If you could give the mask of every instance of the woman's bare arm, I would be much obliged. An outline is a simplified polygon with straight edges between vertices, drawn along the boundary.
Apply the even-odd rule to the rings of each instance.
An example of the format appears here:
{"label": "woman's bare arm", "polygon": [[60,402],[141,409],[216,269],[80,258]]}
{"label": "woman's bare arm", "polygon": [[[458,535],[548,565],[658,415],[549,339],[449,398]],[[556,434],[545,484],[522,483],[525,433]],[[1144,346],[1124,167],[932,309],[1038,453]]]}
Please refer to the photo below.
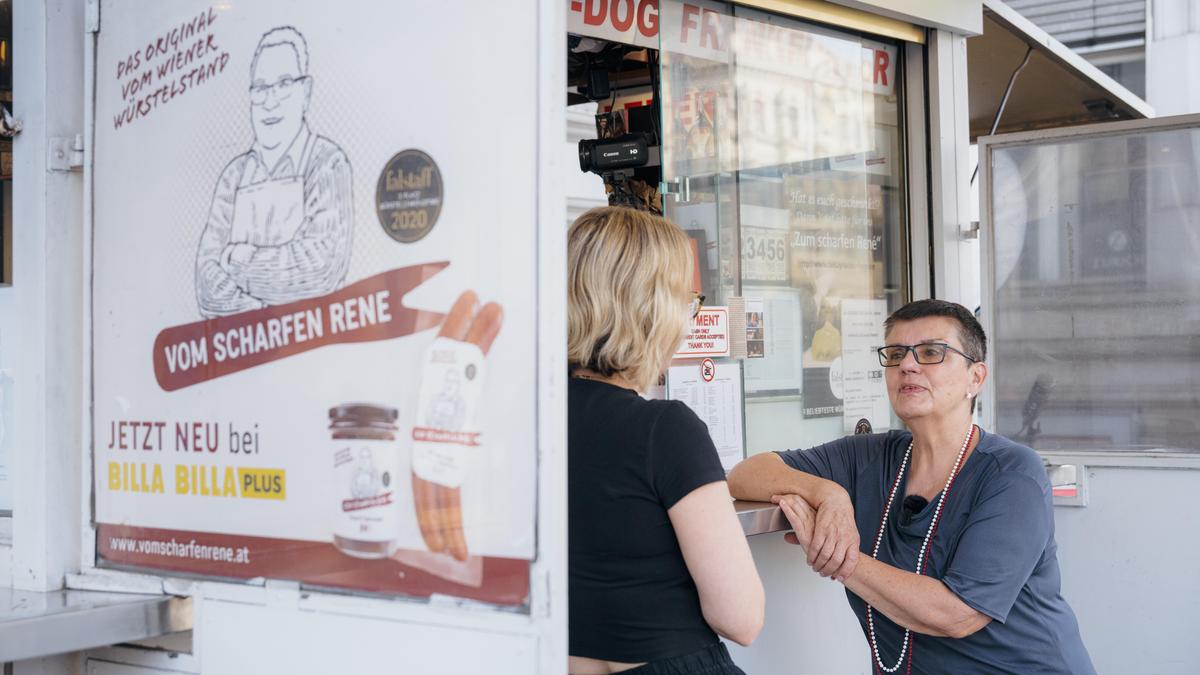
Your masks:
{"label": "woman's bare arm", "polygon": [[689,493],[668,510],[685,562],[699,592],[702,613],[706,621],[718,634],[744,646],[751,644],[763,626],[765,600],[763,588],[742,529],[735,513],[726,482],[720,481],[701,486]]}

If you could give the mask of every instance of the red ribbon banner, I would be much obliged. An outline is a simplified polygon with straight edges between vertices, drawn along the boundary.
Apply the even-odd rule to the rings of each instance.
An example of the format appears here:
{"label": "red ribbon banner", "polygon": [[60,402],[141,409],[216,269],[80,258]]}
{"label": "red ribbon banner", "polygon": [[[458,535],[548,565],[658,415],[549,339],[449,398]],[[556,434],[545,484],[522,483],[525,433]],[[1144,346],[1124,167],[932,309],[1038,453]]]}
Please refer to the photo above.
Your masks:
{"label": "red ribbon banner", "polygon": [[153,350],[153,362],[156,379],[163,390],[172,391],[331,344],[375,341],[405,336],[440,325],[445,314],[406,307],[401,303],[405,295],[449,265],[443,261],[395,269],[359,281],[327,295],[163,329],[156,338]]}

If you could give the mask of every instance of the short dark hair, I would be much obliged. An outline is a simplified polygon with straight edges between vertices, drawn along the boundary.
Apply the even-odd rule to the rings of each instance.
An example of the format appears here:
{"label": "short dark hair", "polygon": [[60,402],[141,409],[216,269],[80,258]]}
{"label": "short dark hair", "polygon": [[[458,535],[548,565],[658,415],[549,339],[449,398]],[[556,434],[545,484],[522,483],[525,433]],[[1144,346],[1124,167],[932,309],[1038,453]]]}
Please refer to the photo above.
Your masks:
{"label": "short dark hair", "polygon": [[959,325],[959,338],[965,353],[979,361],[986,361],[987,349],[987,338],[981,325],[973,313],[963,306],[949,301],[934,299],[924,299],[911,302],[894,311],[884,322],[885,336],[896,323],[930,317],[947,317],[956,320]]}

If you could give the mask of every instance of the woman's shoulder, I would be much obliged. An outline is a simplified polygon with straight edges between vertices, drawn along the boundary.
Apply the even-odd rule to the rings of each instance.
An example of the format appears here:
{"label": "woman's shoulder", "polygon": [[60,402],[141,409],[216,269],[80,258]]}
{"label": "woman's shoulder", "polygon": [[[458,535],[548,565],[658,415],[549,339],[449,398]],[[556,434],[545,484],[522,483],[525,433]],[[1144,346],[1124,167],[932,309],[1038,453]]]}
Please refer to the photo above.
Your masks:
{"label": "woman's shoulder", "polygon": [[699,440],[704,446],[711,443],[707,425],[690,407],[678,400],[652,400],[645,400],[645,412],[650,421],[652,435],[655,442],[674,444],[678,443],[692,444]]}
{"label": "woman's shoulder", "polygon": [[633,391],[601,382],[571,378],[570,393],[575,409],[586,408],[604,416],[606,424],[629,431],[642,430],[648,432],[690,430],[700,429],[706,432],[708,428],[690,407],[678,400],[646,398]]}
{"label": "woman's shoulder", "polygon": [[1039,454],[1032,448],[1000,435],[984,432],[975,451],[988,459],[995,471],[1002,473],[1027,476],[1040,484],[1048,482],[1044,462]]}

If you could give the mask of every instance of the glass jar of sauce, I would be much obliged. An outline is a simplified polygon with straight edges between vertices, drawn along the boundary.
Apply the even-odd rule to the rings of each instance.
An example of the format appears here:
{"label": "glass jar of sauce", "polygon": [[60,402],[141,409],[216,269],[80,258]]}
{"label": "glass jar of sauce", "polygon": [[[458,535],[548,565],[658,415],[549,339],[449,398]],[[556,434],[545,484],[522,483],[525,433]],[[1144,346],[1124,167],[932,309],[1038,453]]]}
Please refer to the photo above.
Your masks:
{"label": "glass jar of sauce", "polygon": [[394,496],[400,461],[397,439],[397,409],[368,403],[347,403],[329,409],[332,444],[331,460],[334,472],[334,510],[333,544],[345,554],[359,558],[375,559],[388,557],[394,552],[399,523],[398,505]]}

